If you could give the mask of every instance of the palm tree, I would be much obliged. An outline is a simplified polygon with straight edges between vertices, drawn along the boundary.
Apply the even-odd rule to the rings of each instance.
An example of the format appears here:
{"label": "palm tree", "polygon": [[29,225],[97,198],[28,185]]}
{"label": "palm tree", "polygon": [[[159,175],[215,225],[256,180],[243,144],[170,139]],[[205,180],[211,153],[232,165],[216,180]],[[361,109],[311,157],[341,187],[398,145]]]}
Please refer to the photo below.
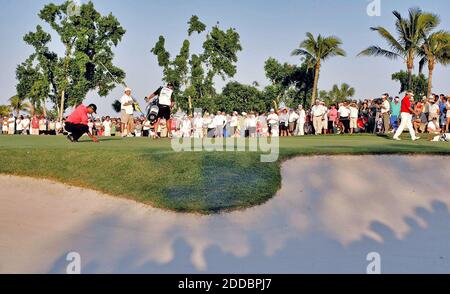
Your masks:
{"label": "palm tree", "polygon": [[5,117],[9,115],[10,111],[10,107],[7,105],[0,105],[0,118],[3,117]]}
{"label": "palm tree", "polygon": [[355,89],[344,82],[339,89],[338,85],[334,85],[332,89],[329,93],[330,98],[335,102],[342,102],[347,100],[351,98],[355,95]]}
{"label": "palm tree", "polygon": [[421,12],[423,11],[418,8],[411,8],[409,11],[409,18],[403,18],[399,12],[393,10],[393,14],[396,18],[395,27],[399,37],[395,38],[385,27],[372,27],[371,30],[378,32],[381,37],[387,42],[389,49],[384,49],[378,46],[372,46],[359,53],[358,56],[383,56],[391,59],[395,59],[399,58],[403,59],[406,64],[408,73],[408,87],[411,88],[412,84],[412,77],[414,66],[414,61],[423,43],[423,36],[424,34],[428,35],[432,30],[438,26],[440,21],[438,16],[434,14]]}
{"label": "palm tree", "polygon": [[425,64],[428,64],[428,72],[429,70],[428,78],[427,97],[431,96],[432,88],[432,84],[433,72],[437,63],[441,64],[446,65],[450,64],[450,34],[445,31],[439,31],[427,36],[424,35],[424,39],[423,44],[419,53],[422,58],[419,63],[420,65],[419,70],[421,73]]}
{"label": "palm tree", "polygon": [[11,111],[15,112],[16,116],[19,116],[21,110],[22,111],[28,111],[29,107],[29,103],[24,100],[17,95],[15,95],[9,99]]}
{"label": "palm tree", "polygon": [[312,104],[314,104],[316,99],[317,93],[317,89],[320,71],[321,66],[322,62],[329,58],[336,56],[345,56],[346,54],[344,50],[339,46],[342,45],[342,41],[338,38],[334,36],[324,37],[319,34],[317,40],[309,31],[306,35],[307,37],[304,41],[300,43],[299,48],[294,50],[292,53],[293,56],[303,56],[306,60],[310,66],[314,66],[315,73],[314,74],[314,80],[312,98]]}

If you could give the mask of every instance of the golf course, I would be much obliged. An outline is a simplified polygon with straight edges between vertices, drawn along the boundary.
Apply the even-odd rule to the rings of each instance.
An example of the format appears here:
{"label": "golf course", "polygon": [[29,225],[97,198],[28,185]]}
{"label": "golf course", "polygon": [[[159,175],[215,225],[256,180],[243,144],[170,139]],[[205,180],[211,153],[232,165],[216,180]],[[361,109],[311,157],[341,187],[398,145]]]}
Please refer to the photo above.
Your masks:
{"label": "golf course", "polygon": [[259,152],[207,152],[174,152],[168,139],[154,141],[143,138],[103,138],[99,144],[92,143],[86,138],[82,138],[78,144],[72,144],[63,136],[0,136],[0,174],[32,177],[40,179],[48,179],[74,186],[96,190],[111,195],[136,201],[156,208],[187,213],[210,214],[243,209],[262,204],[272,198],[281,187],[280,165],[288,159],[298,156],[329,155],[379,155],[383,154],[414,155],[450,155],[450,144],[445,142],[429,142],[424,139],[413,142],[406,136],[399,142],[386,137],[371,135],[339,136],[319,136],[280,138],[279,155],[278,161],[273,163],[261,163]]}

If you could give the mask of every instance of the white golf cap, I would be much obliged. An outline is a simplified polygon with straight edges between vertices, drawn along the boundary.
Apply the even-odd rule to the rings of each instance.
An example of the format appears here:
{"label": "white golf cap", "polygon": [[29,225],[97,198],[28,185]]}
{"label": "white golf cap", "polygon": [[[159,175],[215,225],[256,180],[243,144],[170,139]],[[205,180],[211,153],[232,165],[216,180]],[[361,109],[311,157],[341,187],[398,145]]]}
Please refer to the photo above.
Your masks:
{"label": "white golf cap", "polygon": [[270,108],[270,112],[273,112],[276,111],[272,108],[271,110]]}
{"label": "white golf cap", "polygon": [[126,87],[124,91],[124,92],[131,91],[129,92],[133,91],[130,89],[132,88]]}

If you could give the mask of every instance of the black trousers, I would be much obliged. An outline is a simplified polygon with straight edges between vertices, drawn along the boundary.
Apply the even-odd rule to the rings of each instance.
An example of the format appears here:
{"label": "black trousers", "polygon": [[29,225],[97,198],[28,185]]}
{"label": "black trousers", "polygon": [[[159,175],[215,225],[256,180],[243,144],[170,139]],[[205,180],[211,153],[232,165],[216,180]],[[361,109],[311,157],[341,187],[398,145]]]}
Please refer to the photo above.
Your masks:
{"label": "black trousers", "polygon": [[65,128],[67,132],[71,133],[71,134],[75,141],[79,141],[77,140],[84,134],[89,132],[89,128],[87,125],[79,124],[75,124],[67,122],[65,124]]}

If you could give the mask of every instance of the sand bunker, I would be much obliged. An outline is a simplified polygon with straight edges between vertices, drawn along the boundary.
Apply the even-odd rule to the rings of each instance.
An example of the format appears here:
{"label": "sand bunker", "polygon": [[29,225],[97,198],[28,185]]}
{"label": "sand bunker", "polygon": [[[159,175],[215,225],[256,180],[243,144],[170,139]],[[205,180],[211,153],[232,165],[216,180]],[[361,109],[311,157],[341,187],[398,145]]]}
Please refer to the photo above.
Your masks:
{"label": "sand bunker", "polygon": [[284,163],[282,169],[282,188],[275,197],[264,205],[226,214],[207,216],[189,215],[163,211],[130,201],[107,196],[97,192],[68,186],[50,181],[2,175],[0,179],[0,273],[64,273],[67,265],[66,254],[74,250],[81,255],[83,273],[178,273],[215,272],[246,273],[251,272],[280,273],[364,273],[367,263],[366,254],[375,250],[388,258],[383,272],[439,272],[450,273],[450,237],[448,208],[450,204],[450,157],[432,156],[338,156],[298,157]]}

